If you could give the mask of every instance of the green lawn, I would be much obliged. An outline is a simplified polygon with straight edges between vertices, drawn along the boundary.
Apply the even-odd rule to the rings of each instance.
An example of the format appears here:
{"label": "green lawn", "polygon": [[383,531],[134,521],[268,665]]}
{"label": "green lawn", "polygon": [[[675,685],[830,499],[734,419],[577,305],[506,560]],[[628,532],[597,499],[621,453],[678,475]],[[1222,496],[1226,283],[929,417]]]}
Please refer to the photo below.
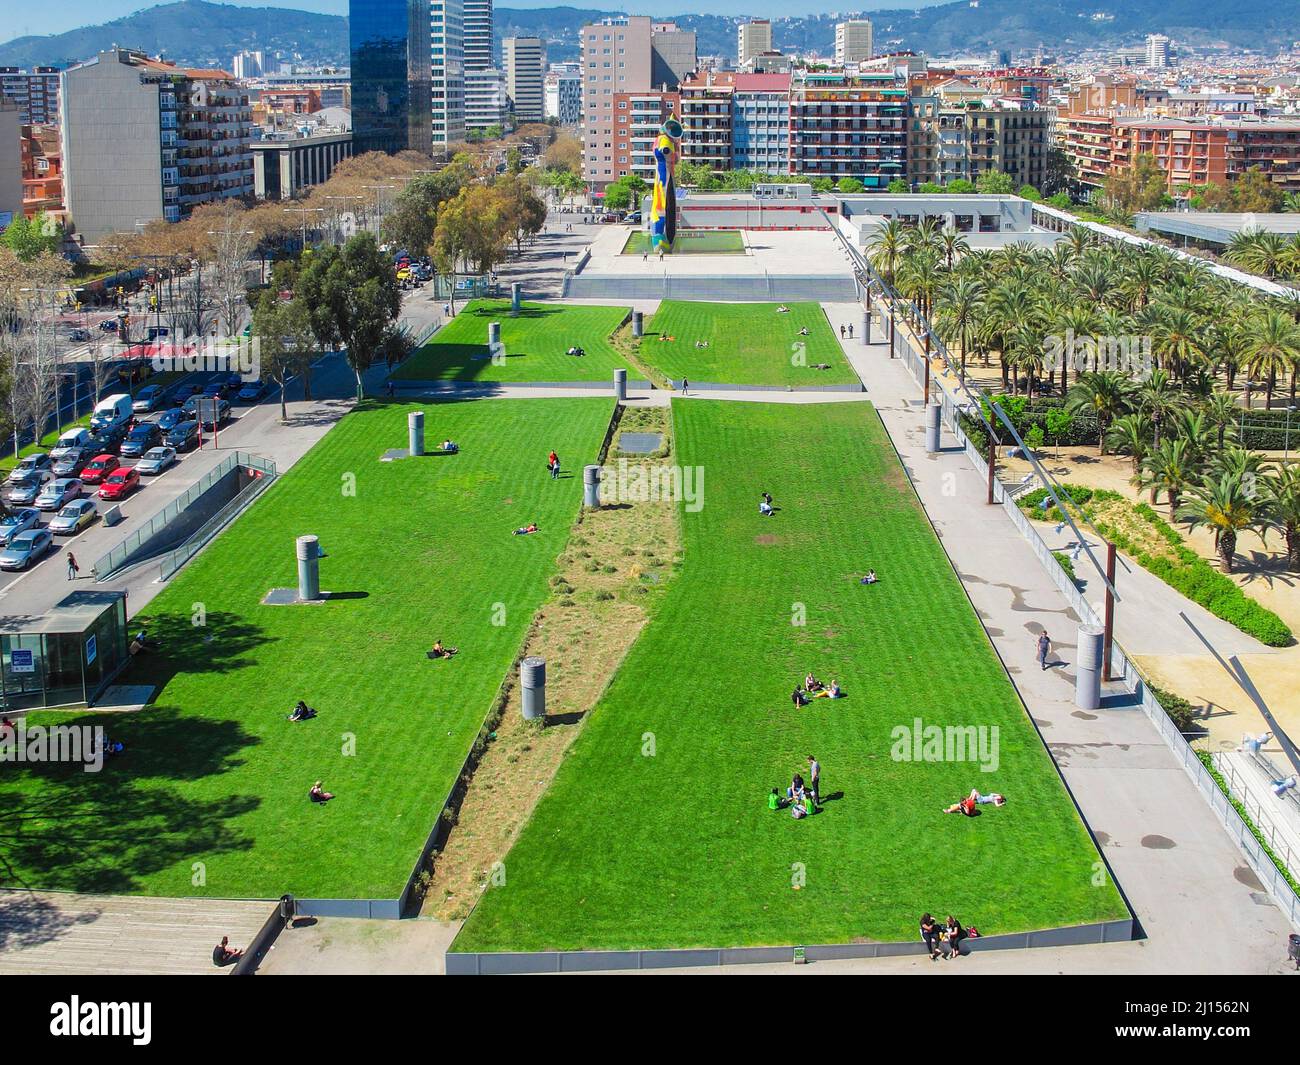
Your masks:
{"label": "green lawn", "polygon": [[[679,227],[671,254],[744,254],[745,248],[743,236],[739,230],[684,230]],[[651,251],[649,234],[640,230],[630,233],[622,251],[623,255],[640,255]]]}
{"label": "green lawn", "polygon": [[[610,419],[612,399],[426,404],[426,437],[459,441],[461,454],[380,463],[382,452],[406,443],[408,404],[368,405],[348,416],[148,606],[149,627],[164,640],[162,652],[137,661],[123,681],[160,685],[155,707],[136,715],[37,715],[36,720],[104,724],[129,750],[98,774],[9,764],[0,776],[0,884],[75,890],[225,897],[397,897],[544,594],[581,499],[581,475],[551,481],[544,464],[552,447],[571,471],[595,459]],[[294,537],[310,531],[322,537],[321,587],[341,595],[319,606],[260,606],[268,589],[295,585]],[[316,720],[289,724],[285,715],[300,696],[321,712]],[[461,651],[452,661],[428,661],[423,653],[438,636]],[[318,778],[339,797],[324,807],[309,803],[307,789]],[[517,538],[510,532],[533,520],[541,533]]]}
{"label": "green lawn", "polygon": [[[640,358],[672,379],[727,384],[791,386],[854,383],[858,381],[821,307],[815,303],[788,303],[786,313],[777,311],[781,304],[728,304],[665,300],[646,327],[646,334],[640,345]],[[831,367],[825,371],[812,368],[823,363]],[[696,341],[706,342],[708,347],[696,348]],[[808,328],[808,336],[800,335],[800,328]]]}
{"label": "green lawn", "polygon": [[[524,303],[519,317],[510,317],[510,301],[474,300],[462,307],[457,315],[393,375],[398,380],[574,381],[611,380],[615,368],[627,368],[629,380],[643,377],[615,351],[609,339],[627,316],[627,309],[619,307]],[[506,357],[502,365],[493,364],[487,344],[489,322],[499,321]],[[565,351],[577,345],[586,351],[585,357],[568,356]]]}
{"label": "green lawn", "polygon": [[[870,404],[783,406],[689,400],[673,404],[679,461],[706,471],[703,509],[684,513],[684,569],[606,693],[505,863],[505,884],[489,888],[456,941],[456,951],[653,948],[915,939],[921,912],[952,913],[988,934],[1122,918],[1128,915],[1113,885],[1094,886],[1100,858],[935,537]],[[998,728],[998,771],[985,773],[972,761],[902,761],[891,757],[892,729],[922,724]],[[765,795],[805,767],[809,753],[822,761],[824,808],[810,821],[767,810]],[[848,698],[794,710],[789,690],[808,671],[840,682]],[[939,812],[974,787],[1007,793],[1009,804],[971,819]],[[771,491],[781,511],[767,519],[756,511],[760,491]],[[877,569],[882,583],[864,588],[857,580],[867,566]],[[802,608],[807,624],[791,624]]]}

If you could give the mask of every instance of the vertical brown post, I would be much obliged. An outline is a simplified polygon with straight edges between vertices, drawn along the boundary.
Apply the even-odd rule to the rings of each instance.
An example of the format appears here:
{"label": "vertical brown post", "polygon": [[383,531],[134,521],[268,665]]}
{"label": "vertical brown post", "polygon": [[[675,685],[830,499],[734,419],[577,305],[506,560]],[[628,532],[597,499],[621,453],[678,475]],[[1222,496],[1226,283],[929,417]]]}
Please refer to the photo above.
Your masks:
{"label": "vertical brown post", "polygon": [[989,440],[987,459],[988,470],[987,485],[987,505],[995,505],[995,473],[997,450],[996,442],[991,436]]}
{"label": "vertical brown post", "polygon": [[1108,584],[1105,592],[1103,646],[1102,680],[1107,681],[1111,679],[1112,650],[1114,629],[1114,597],[1113,588],[1116,572],[1116,548],[1114,543],[1107,542],[1106,577]]}
{"label": "vertical brown post", "polygon": [[[930,402],[931,371],[930,360],[927,354],[924,360],[924,375],[923,379],[924,383],[924,403],[928,406]],[[927,339],[927,348],[928,346],[928,337]]]}
{"label": "vertical brown post", "polygon": [[889,353],[891,360],[895,356],[895,320],[893,307],[887,304],[887,308],[889,316]]}

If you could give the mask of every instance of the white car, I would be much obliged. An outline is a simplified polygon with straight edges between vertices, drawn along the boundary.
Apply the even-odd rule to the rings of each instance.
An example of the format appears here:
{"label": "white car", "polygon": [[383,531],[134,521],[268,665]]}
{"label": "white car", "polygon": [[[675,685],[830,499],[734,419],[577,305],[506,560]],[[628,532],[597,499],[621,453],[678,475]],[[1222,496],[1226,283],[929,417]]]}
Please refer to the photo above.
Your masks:
{"label": "white car", "polygon": [[164,446],[160,446],[149,449],[139,460],[134,467],[141,475],[156,475],[163,472],[176,462],[177,454],[175,448]]}
{"label": "white car", "polygon": [[50,521],[47,528],[52,535],[74,535],[95,521],[98,516],[98,510],[94,500],[82,498],[65,505]]}

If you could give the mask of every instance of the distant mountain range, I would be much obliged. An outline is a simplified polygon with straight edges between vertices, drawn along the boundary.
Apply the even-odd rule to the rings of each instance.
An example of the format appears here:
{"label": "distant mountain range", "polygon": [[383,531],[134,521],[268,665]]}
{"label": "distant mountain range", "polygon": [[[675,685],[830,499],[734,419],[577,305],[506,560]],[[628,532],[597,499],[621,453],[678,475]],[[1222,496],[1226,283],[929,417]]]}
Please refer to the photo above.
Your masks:
{"label": "distant mountain range", "polygon": [[[911,49],[935,54],[1034,49],[1054,52],[1138,42],[1146,33],[1163,32],[1178,44],[1275,50],[1300,39],[1300,3],[1291,0],[960,0],[930,8],[870,11],[878,50]],[[178,0],[99,25],[50,36],[27,36],[0,45],[0,66],[69,65],[114,45],[135,47],[185,64],[228,67],[234,54],[244,50],[278,51],[303,63],[342,66],[348,63],[348,19],[275,7],[249,8],[196,0]],[[496,10],[496,36],[535,35],[548,40],[548,56],[554,61],[577,58],[580,26],[615,12],[565,7]],[[774,26],[774,45],[783,50],[833,52],[834,26],[845,14],[778,19]],[[696,30],[699,54],[735,55],[737,17],[689,14],[672,17],[682,28]]]}

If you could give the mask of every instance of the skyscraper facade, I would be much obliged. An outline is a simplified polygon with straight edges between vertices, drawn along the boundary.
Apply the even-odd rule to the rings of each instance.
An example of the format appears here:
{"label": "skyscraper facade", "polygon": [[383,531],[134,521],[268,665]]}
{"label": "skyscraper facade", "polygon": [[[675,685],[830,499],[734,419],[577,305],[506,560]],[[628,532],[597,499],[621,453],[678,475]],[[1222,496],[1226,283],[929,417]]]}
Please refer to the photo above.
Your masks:
{"label": "skyscraper facade", "polygon": [[355,154],[373,151],[393,153],[407,149],[426,152],[431,151],[431,73],[429,0],[352,0],[349,4],[353,139]]}
{"label": "skyscraper facade", "polygon": [[536,37],[508,37],[503,40],[502,46],[507,95],[517,120],[521,122],[543,121],[545,116],[544,99],[544,82],[545,66],[543,41]]}
{"label": "skyscraper facade", "polygon": [[463,0],[463,35],[464,69],[468,71],[488,69],[494,66],[493,43],[493,0]]}
{"label": "skyscraper facade", "polygon": [[429,32],[432,72],[431,84],[432,106],[431,139],[432,151],[437,154],[446,152],[450,144],[465,138],[465,37],[464,32],[465,0],[429,0],[430,25]]}

